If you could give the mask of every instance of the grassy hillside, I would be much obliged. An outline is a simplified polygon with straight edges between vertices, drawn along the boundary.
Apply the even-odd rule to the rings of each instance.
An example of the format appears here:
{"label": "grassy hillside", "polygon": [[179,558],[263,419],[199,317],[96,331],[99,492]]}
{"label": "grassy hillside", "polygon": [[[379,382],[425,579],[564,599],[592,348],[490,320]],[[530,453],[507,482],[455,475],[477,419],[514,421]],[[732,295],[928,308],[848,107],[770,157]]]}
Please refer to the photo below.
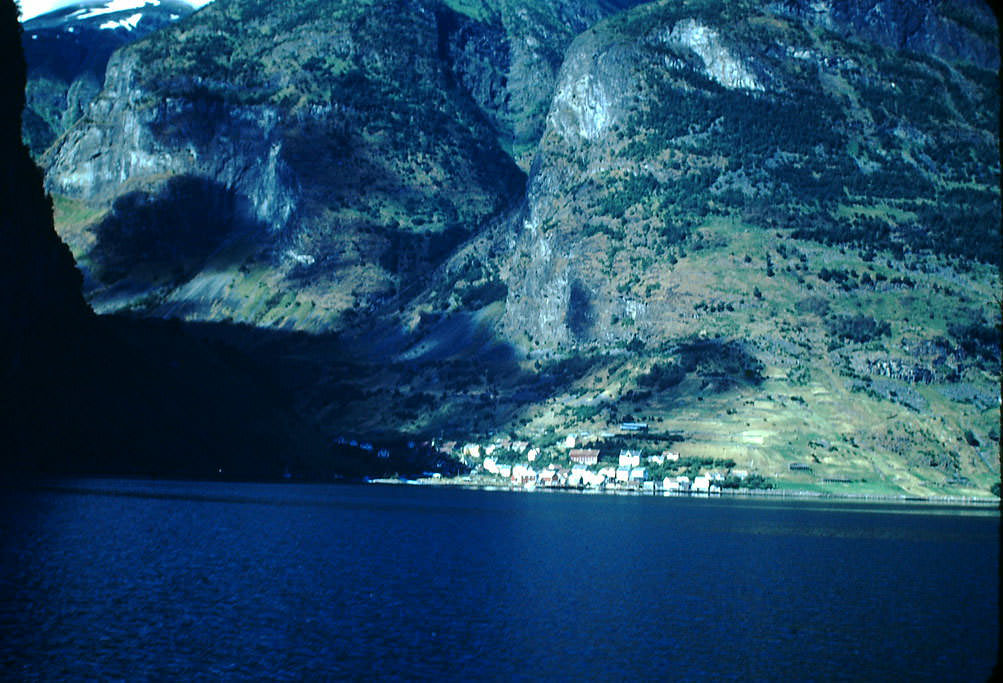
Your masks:
{"label": "grassy hillside", "polygon": [[[1000,287],[999,73],[972,57],[999,37],[976,16],[936,15],[908,49],[866,37],[855,17],[816,20],[799,4],[672,2],[637,3],[417,2],[222,2],[122,53],[118,83],[135,79],[122,121],[141,122],[142,157],[173,170],[111,187],[114,203],[58,199],[63,233],[97,286],[102,309],[218,321],[205,332],[278,369],[277,381],[296,409],[329,440],[348,436],[490,441],[505,436],[533,443],[563,462],[559,444],[568,433],[598,444],[633,440],[655,453],[670,446],[684,457],[727,462],[782,485],[836,492],[984,495],[999,478]],[[93,163],[86,142],[118,120],[111,116],[77,131],[80,165]],[[240,222],[241,208],[285,203],[289,217]],[[620,434],[623,421],[646,421],[649,437]],[[135,150],[116,142],[98,154],[131,159]],[[251,184],[264,157],[280,171]],[[169,165],[192,158],[182,174]]]}

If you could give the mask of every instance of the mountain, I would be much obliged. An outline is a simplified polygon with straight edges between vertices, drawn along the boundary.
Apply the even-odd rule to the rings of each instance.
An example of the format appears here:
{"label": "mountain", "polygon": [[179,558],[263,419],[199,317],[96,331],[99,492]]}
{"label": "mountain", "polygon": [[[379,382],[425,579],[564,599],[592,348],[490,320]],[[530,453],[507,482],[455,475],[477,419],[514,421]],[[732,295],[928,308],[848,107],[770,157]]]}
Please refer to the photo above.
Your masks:
{"label": "mountain", "polygon": [[[833,20],[805,22],[792,7],[759,9],[758,3],[733,3],[727,11],[697,10],[687,3],[664,3],[613,19],[578,37],[565,59],[528,189],[525,215],[508,232],[519,236],[507,270],[512,273],[505,328],[545,346],[620,343],[641,332],[648,337],[678,334],[678,314],[690,306],[664,291],[677,283],[678,259],[687,242],[720,241],[721,220],[755,227],[762,260],[776,230],[783,245],[793,238],[869,251],[884,250],[900,262],[908,254],[961,258],[966,262],[998,264],[1000,255],[998,172],[998,83],[991,72],[968,62],[945,62],[929,54],[886,49],[875,43],[854,43],[829,28]],[[752,289],[729,286],[720,299],[738,305]],[[958,53],[931,39],[931,52]],[[989,52],[972,36],[973,53]],[[799,272],[807,274],[814,265],[807,260]],[[693,293],[703,300],[709,292],[703,288]]]}
{"label": "mountain", "polygon": [[[508,2],[489,13],[475,4],[455,8],[435,2],[347,3],[316,1],[281,5],[246,1],[210,5],[193,21],[180,23],[114,54],[104,88],[84,119],[46,158],[50,191],[73,200],[67,210],[86,219],[67,237],[87,275],[89,298],[98,311],[136,308],[155,313],[316,331],[348,328],[369,310],[397,306],[453,248],[520,199],[525,182],[526,146],[539,133],[546,105],[548,74],[556,71],[563,46],[613,3],[552,3],[545,12],[532,3]],[[184,225],[167,240],[159,237]]]}
{"label": "mountain", "polygon": [[976,494],[998,480],[1000,323],[999,40],[994,17],[983,3],[867,0],[722,4],[695,0],[650,2],[401,1],[272,3],[223,1],[113,53],[101,95],[43,159],[60,229],[85,275],[85,294],[97,311],[214,322],[212,336],[277,367],[298,414],[312,416],[325,434],[413,434],[482,440],[501,433],[549,448],[568,432],[612,446],[620,422],[642,421],[685,456],[732,460],[750,471],[826,491]]}
{"label": "mountain", "polygon": [[12,372],[20,354],[38,344],[49,347],[51,340],[81,324],[91,313],[81,294],[81,279],[69,250],[59,239],[54,229],[50,202],[42,190],[42,174],[27,154],[19,134],[22,113],[25,103],[25,60],[20,48],[16,6],[6,2],[2,7],[3,48],[2,81],[9,93],[2,100],[2,126],[0,141],[3,162],[2,207],[3,266],[0,270],[4,330],[3,343],[4,375]]}
{"label": "mountain", "polygon": [[44,192],[42,175],[21,139],[21,117],[25,102],[26,69],[15,2],[3,0],[0,6],[3,57],[0,64],[0,259],[0,464],[6,478],[21,475],[107,474],[239,479],[278,479],[288,476],[325,480],[393,472],[414,473],[434,468],[441,458],[418,450],[384,461],[362,448],[329,443],[312,420],[294,413],[291,401],[268,367],[257,363],[236,349],[211,339],[209,331],[177,321],[139,320],[94,315],[82,296],[82,279],[69,250],[54,231],[52,201]]}
{"label": "mountain", "polygon": [[108,58],[115,50],[193,13],[193,7],[182,0],[87,0],[33,18],[23,23],[22,42],[28,66],[27,105],[24,113],[23,136],[36,159],[83,114],[103,85]]}

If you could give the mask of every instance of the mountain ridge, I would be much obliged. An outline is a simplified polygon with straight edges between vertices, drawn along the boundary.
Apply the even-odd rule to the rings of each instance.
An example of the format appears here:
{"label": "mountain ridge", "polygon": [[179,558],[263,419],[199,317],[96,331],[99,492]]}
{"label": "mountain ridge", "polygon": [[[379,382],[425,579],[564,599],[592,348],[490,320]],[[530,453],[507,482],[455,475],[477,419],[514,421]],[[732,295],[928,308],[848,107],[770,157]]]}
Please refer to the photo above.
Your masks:
{"label": "mountain ridge", "polygon": [[[998,478],[998,404],[991,401],[999,375],[999,79],[991,68],[999,44],[983,5],[863,2],[801,3],[561,3],[546,10],[525,2],[371,2],[361,6],[304,2],[283,12],[248,0],[219,5],[117,53],[110,64],[105,96],[45,159],[63,231],[88,279],[88,297],[99,310],[303,331],[267,352],[295,358],[297,410],[318,417],[328,434],[380,431],[471,436],[499,431],[544,442],[560,431],[602,433],[629,413],[668,433],[684,434],[685,456],[728,455],[772,473],[810,452],[820,477],[836,480],[875,478],[882,490],[960,490]],[[242,41],[232,26],[254,28],[255,41]]]}
{"label": "mountain ridge", "polygon": [[181,0],[147,0],[130,3],[91,0],[66,6],[23,22],[21,39],[28,64],[27,98],[22,133],[34,157],[39,158],[84,112],[103,86],[107,61],[115,50],[193,13],[192,5]]}

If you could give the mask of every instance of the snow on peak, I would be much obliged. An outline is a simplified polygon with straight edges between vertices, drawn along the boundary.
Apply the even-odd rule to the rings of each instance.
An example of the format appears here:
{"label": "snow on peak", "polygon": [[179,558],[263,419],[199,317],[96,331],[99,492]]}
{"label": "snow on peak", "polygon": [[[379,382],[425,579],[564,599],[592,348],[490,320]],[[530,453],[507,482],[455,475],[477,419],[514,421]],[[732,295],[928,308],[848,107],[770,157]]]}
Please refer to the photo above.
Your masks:
{"label": "snow on peak", "polygon": [[[72,16],[76,19],[85,19],[107,14],[145,8],[148,6],[158,6],[161,0],[109,0],[104,6],[89,8],[76,12]],[[103,24],[100,28],[106,28]]]}
{"label": "snow on peak", "polygon": [[[157,6],[161,4],[159,0],[109,0],[103,3],[82,3],[78,0],[18,0],[21,12],[20,19],[22,23],[42,15],[79,4],[92,5],[88,7],[82,7],[68,17],[72,19],[88,18],[114,12],[121,12],[140,9],[149,6]],[[213,0],[181,0],[194,9],[199,9]]]}
{"label": "snow on peak", "polygon": [[141,13],[135,13],[124,19],[117,21],[113,20],[105,22],[99,25],[99,29],[105,30],[112,29],[123,28],[127,30],[134,30],[143,16]]}

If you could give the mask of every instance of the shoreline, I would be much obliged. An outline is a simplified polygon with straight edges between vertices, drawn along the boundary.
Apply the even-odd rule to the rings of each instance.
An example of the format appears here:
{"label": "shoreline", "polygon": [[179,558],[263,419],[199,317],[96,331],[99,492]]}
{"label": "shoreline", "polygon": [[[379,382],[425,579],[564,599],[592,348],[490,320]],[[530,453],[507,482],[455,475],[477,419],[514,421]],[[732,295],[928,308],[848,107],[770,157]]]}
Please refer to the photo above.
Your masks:
{"label": "shoreline", "polygon": [[[518,493],[545,493],[575,495],[620,496],[663,498],[788,500],[840,503],[855,503],[878,506],[892,504],[932,508],[936,507],[1000,512],[1003,508],[1003,500],[984,497],[950,496],[926,496],[837,493],[792,489],[726,489],[709,492],[689,492],[657,490],[649,491],[609,488],[601,489],[560,486],[530,487],[513,485],[502,480],[449,478],[379,478],[326,481],[289,479],[275,480],[222,480],[103,475],[99,476],[76,476],[17,479],[0,484],[0,489],[6,492],[29,489],[70,492],[93,493],[101,491],[90,486],[81,486],[81,482],[115,481],[154,484],[187,483],[310,485],[372,485],[458,488],[472,490]],[[149,496],[151,491],[114,491],[115,495]],[[156,494],[170,497],[181,494],[167,493]]]}
{"label": "shoreline", "polygon": [[715,498],[806,499],[826,501],[854,502],[880,504],[894,503],[921,506],[950,506],[1000,510],[1003,506],[1003,500],[985,497],[947,496],[927,496],[837,493],[792,489],[726,489],[712,492],[670,491],[661,490],[649,491],[618,489],[600,489],[552,486],[528,488],[503,482],[474,481],[451,478],[427,478],[407,479],[381,478],[368,480],[369,484],[408,486],[453,487],[474,490],[527,493],[557,493],[587,495],[613,495],[643,497],[711,499]]}

